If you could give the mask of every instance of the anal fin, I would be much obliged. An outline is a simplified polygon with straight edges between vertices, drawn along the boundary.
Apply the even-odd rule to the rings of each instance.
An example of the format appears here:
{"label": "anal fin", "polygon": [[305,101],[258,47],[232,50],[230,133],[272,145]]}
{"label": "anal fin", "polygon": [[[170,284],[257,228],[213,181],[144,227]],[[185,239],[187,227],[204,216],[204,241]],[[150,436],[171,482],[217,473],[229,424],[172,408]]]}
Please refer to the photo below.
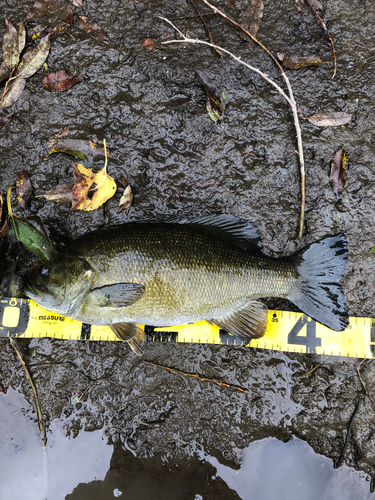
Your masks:
{"label": "anal fin", "polygon": [[143,329],[139,327],[134,323],[117,323],[109,325],[112,330],[119,339],[127,342],[131,348],[136,354],[140,356],[142,355],[141,344],[145,338],[145,334]]}
{"label": "anal fin", "polygon": [[253,339],[262,337],[265,333],[268,321],[268,310],[267,306],[260,302],[253,300],[247,302],[239,308],[230,313],[211,320],[213,322],[218,326],[233,334]]}

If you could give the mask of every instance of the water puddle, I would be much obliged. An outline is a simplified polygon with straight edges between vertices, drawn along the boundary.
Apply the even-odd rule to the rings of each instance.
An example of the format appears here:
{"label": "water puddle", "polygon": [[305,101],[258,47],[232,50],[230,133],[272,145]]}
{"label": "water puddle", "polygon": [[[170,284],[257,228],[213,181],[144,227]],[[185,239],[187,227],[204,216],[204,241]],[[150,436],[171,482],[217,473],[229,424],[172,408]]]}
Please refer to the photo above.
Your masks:
{"label": "water puddle", "polygon": [[0,485],[0,500],[46,500],[106,500],[120,497],[141,500],[203,500],[207,499],[274,500],[329,500],[337,498],[343,500],[355,498],[370,499],[369,485],[366,474],[361,474],[346,466],[334,470],[332,460],[314,453],[311,447],[303,441],[295,439],[286,444],[272,437],[252,443],[244,452],[241,468],[236,470],[221,464],[218,460],[203,453],[184,462],[162,461],[158,456],[143,461],[118,445],[107,445],[103,431],[82,432],[74,439],[66,436],[58,421],[51,422],[46,452],[43,452],[37,425],[28,415],[30,407],[22,395],[15,390],[9,389],[6,395],[0,398],[0,419],[1,423],[0,440],[0,467],[2,479]]}

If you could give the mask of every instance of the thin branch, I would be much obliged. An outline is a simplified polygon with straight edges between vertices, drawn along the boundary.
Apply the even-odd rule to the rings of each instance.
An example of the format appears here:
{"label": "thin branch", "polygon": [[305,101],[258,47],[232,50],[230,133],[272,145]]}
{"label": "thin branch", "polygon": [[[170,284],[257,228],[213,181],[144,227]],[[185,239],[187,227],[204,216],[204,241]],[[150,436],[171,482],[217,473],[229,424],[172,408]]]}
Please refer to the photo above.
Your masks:
{"label": "thin branch", "polygon": [[[160,16],[158,17],[171,25],[180,35],[184,39],[180,40],[174,40],[163,42],[161,44],[182,43],[200,44],[215,48],[228,55],[235,60],[249,69],[257,73],[275,88],[281,94],[291,107],[293,115],[296,132],[298,147],[298,155],[300,164],[301,186],[301,203],[299,229],[298,236],[302,238],[304,225],[305,203],[305,178],[304,159],[301,133],[298,116],[297,108],[289,80],[282,68],[271,53],[261,44],[257,41],[272,58],[281,69],[284,79],[287,83],[289,94],[289,98],[281,87],[272,80],[264,73],[258,69],[246,63],[229,51],[221,47],[214,44],[197,39],[191,39],[182,34],[181,32],[172,22],[165,18]],[[242,29],[245,33],[254,38],[248,30]],[[204,0],[207,5],[212,6],[205,0]],[[222,12],[215,8],[213,8],[220,13]],[[235,24],[239,26],[236,22]]]}
{"label": "thin branch", "polygon": [[309,0],[306,0],[309,5],[316,15],[320,21],[323,27],[326,32],[331,44],[332,48],[333,55],[334,61],[334,72],[332,78],[332,79],[335,77],[337,68],[337,64],[335,50],[333,40],[324,22],[317,11],[316,10]]}
{"label": "thin branch", "polygon": [[174,374],[179,374],[184,376],[191,377],[195,378],[201,381],[206,381],[222,386],[237,390],[241,392],[247,393],[248,390],[239,386],[229,384],[213,379],[199,376],[198,374],[194,374],[178,370],[161,365],[148,361],[144,360],[142,362],[149,365],[159,368],[164,369]]}
{"label": "thin branch", "polygon": [[335,469],[341,466],[342,462],[344,461],[345,455],[348,445],[351,432],[354,421],[357,414],[361,406],[364,399],[363,397],[360,397],[357,402],[355,409],[351,417],[347,431],[346,438],[345,440],[343,449],[339,458],[339,459],[334,462],[334,467]]}
{"label": "thin branch", "polygon": [[44,429],[41,409],[38,398],[37,391],[36,387],[32,379],[25,362],[23,359],[22,355],[18,348],[16,339],[10,337],[10,343],[14,349],[25,371],[28,380],[30,384],[34,394],[38,418],[38,423],[44,449],[47,441]]}
{"label": "thin branch", "polygon": [[[206,21],[195,3],[194,0],[190,0],[199,17],[201,21],[205,27],[210,41],[212,43],[214,43],[213,40],[212,34],[208,25]],[[223,57],[220,51],[216,49],[214,49],[218,55],[222,58]]]}
{"label": "thin branch", "polygon": [[321,363],[318,364],[309,371],[299,376],[302,377],[306,376],[312,373],[318,368],[321,366]]}
{"label": "thin branch", "polygon": [[222,52],[228,55],[241,64],[245,66],[258,74],[274,87],[275,87],[280,94],[281,94],[291,107],[293,107],[292,101],[281,88],[281,87],[272,80],[264,73],[258,69],[244,62],[241,58],[236,56],[229,51],[223,48],[211,43],[197,39],[191,39],[182,34],[173,24],[172,22],[165,18],[159,16],[159,18],[170,24],[174,29],[176,29],[183,38],[182,40],[173,40],[162,42],[162,44],[183,43],[200,44],[206,45],[210,47],[219,49]]}
{"label": "thin branch", "polygon": [[304,158],[301,133],[298,116],[296,104],[294,97],[292,88],[289,79],[280,63],[267,47],[262,44],[251,32],[247,30],[241,25],[232,19],[219,9],[208,2],[208,0],[203,0],[205,4],[209,6],[216,13],[220,15],[238,27],[266,52],[279,69],[288,89],[289,97],[290,98],[297,138],[300,165],[301,185],[301,202],[300,215],[299,230],[298,235],[301,239],[303,235],[305,208],[305,175]]}

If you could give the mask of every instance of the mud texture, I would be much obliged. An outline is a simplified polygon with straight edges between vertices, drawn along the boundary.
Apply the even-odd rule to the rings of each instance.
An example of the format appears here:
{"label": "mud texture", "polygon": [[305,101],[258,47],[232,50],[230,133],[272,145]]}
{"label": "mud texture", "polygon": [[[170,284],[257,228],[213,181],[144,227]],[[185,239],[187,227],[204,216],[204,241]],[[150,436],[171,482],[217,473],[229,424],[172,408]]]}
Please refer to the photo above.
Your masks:
{"label": "mud texture", "polygon": [[[320,111],[342,111],[354,113],[354,120],[344,127],[320,128],[300,120],[306,158],[306,225],[303,240],[297,238],[300,197],[300,179],[292,114],[280,95],[258,76],[228,58],[221,59],[211,49],[181,44],[162,46],[161,41],[175,37],[172,30],[156,17],[160,15],[173,19],[182,31],[206,40],[207,35],[190,4],[184,0],[143,2],[86,0],[86,15],[107,32],[111,42],[101,41],[80,29],[76,20],[66,33],[54,39],[48,61],[48,71],[61,69],[86,76],[82,83],[63,93],[52,93],[42,89],[43,69],[28,80],[24,93],[12,108],[16,113],[0,133],[0,184],[3,189],[15,183],[17,171],[27,169],[37,195],[72,179],[72,158],[60,153],[43,160],[47,153],[46,142],[63,127],[70,126],[69,137],[82,139],[105,138],[112,155],[108,171],[115,179],[127,174],[135,195],[130,214],[117,213],[118,195],[96,212],[72,212],[68,204],[57,205],[34,197],[30,211],[41,216],[54,239],[63,243],[104,225],[174,214],[230,213],[250,220],[260,229],[266,253],[275,257],[287,255],[324,236],[344,231],[349,241],[349,261],[343,284],[350,311],[357,316],[375,316],[374,291],[374,260],[370,251],[375,242],[374,120],[375,112],[375,4],[370,0],[325,0],[322,15],[335,42],[338,65],[334,80],[331,47],[317,17],[307,8],[299,13],[293,0],[266,3],[258,37],[273,53],[282,52],[291,55],[318,55],[328,64],[289,73],[297,103],[306,117]],[[355,368],[359,360],[322,359],[312,355],[290,355],[241,347],[158,344],[146,345],[144,359],[249,388],[247,394],[165,372],[145,365],[122,345],[43,340],[18,341],[37,386],[46,422],[59,417],[69,432],[105,427],[109,439],[146,458],[156,454],[176,461],[202,448],[228,465],[239,465],[242,449],[252,441],[271,435],[287,441],[293,434],[306,440],[316,451],[336,460],[341,453],[349,421],[363,388]],[[353,425],[345,462],[374,476],[374,404],[367,396]],[[283,84],[279,73],[263,51],[240,38],[238,31],[216,15],[207,15],[214,40]],[[3,339],[0,351],[0,377],[4,386],[20,387],[30,402],[34,397],[8,341]],[[206,71],[227,96],[224,122],[213,124],[205,108],[205,91],[195,75],[195,69]],[[329,183],[330,160],[344,143],[349,156],[348,182],[340,200],[336,200]],[[6,16],[15,24],[31,9],[31,1],[1,1],[0,38]],[[28,273],[35,262],[8,237],[2,243],[2,254],[21,255],[16,264],[18,276]],[[375,368],[370,359],[359,367],[369,394],[375,394]],[[232,7],[220,1],[220,6],[240,22],[248,2],[235,0]],[[153,51],[140,47],[148,36],[157,42]],[[56,20],[50,17],[39,22],[41,26],[55,26]],[[324,364],[306,377],[301,376],[323,360]]]}

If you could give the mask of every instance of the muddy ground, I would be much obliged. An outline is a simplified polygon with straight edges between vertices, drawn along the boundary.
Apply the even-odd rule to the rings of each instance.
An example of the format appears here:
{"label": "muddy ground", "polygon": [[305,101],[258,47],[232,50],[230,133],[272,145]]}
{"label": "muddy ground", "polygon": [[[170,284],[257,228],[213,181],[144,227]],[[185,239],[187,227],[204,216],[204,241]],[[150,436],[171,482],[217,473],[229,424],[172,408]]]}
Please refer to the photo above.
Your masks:
{"label": "muddy ground", "polygon": [[[115,179],[127,174],[135,195],[130,213],[117,213],[118,195],[96,212],[72,212],[68,204],[57,205],[34,197],[30,211],[41,216],[54,239],[65,243],[89,230],[110,224],[174,214],[230,213],[250,220],[260,229],[266,254],[277,257],[289,254],[326,235],[345,232],[349,243],[349,261],[343,283],[348,305],[353,315],[374,317],[374,260],[370,251],[375,242],[374,120],[375,112],[375,4],[370,0],[324,0],[322,13],[336,45],[337,74],[334,80],[331,47],[319,21],[308,8],[299,13],[293,0],[266,3],[258,38],[273,52],[301,55],[319,55],[328,64],[289,73],[296,99],[305,117],[321,111],[342,111],[354,113],[354,119],[347,126],[319,128],[303,120],[301,124],[306,160],[306,225],[302,241],[297,236],[300,196],[295,134],[291,113],[281,98],[264,80],[227,58],[221,59],[208,48],[159,44],[174,32],[157,18],[158,14],[173,19],[182,31],[206,40],[206,33],[189,2],[183,0],[143,2],[111,0],[85,2],[86,14],[106,31],[111,42],[101,41],[79,28],[76,20],[67,34],[55,38],[47,61],[49,70],[64,70],[86,77],[82,83],[61,94],[42,89],[45,68],[29,79],[23,95],[11,109],[16,113],[0,133],[0,184],[3,189],[15,182],[17,172],[27,169],[37,195],[72,179],[72,158],[60,153],[45,160],[47,140],[65,126],[70,126],[70,138],[106,138],[112,156],[108,171]],[[144,364],[126,346],[116,343],[81,343],[44,339],[18,342],[38,388],[46,422],[59,417],[70,433],[105,427],[108,439],[144,457],[160,454],[172,461],[192,454],[202,447],[225,464],[239,466],[242,449],[251,442],[271,435],[286,441],[294,435],[305,439],[317,452],[336,460],[341,453],[349,421],[359,396],[365,394],[355,368],[359,360],[324,358],[324,365],[306,377],[300,377],[323,359],[317,357],[226,346],[146,344],[144,359],[249,388],[247,394],[165,372]],[[375,477],[375,407],[367,396],[353,425],[345,462]],[[207,17],[215,41],[282,82],[277,70],[261,49],[243,41],[234,27],[211,13]],[[1,384],[20,387],[30,402],[34,398],[9,342],[3,338],[0,351]],[[194,71],[205,70],[227,96],[224,122],[212,123],[205,108],[205,92]],[[349,155],[348,182],[342,196],[337,201],[329,183],[330,160],[343,143]],[[2,39],[5,16],[15,23],[25,18],[32,1],[1,0],[0,35]],[[360,366],[369,394],[375,394],[375,366],[369,359]],[[234,18],[241,20],[247,1],[235,0],[232,7],[220,3]],[[32,267],[29,253],[17,262],[17,275],[22,276]],[[2,255],[22,252],[8,236],[2,243]],[[145,50],[140,46],[148,36],[158,42],[154,50]],[[40,21],[41,26],[55,26],[54,16]],[[77,403],[78,387],[87,393]],[[274,301],[271,306],[288,306]],[[203,13],[210,10],[201,4]]]}

